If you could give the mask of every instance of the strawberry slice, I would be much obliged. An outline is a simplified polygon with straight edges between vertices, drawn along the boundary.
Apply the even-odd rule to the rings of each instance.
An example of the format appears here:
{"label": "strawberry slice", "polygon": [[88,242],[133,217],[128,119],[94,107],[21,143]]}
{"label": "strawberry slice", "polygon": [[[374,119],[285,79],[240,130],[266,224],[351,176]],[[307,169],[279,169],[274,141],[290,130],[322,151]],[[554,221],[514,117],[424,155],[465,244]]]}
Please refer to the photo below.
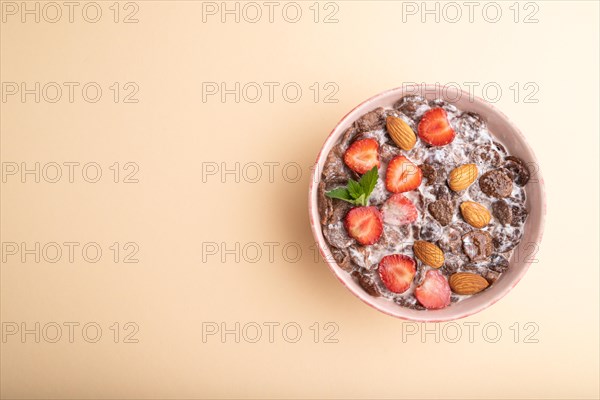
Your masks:
{"label": "strawberry slice", "polygon": [[404,293],[410,286],[416,273],[416,263],[411,257],[400,254],[394,254],[383,257],[380,262],[378,268],[380,277],[385,286],[391,291],[395,293]]}
{"label": "strawberry slice", "polygon": [[382,235],[383,229],[382,215],[377,208],[373,206],[367,206],[365,207],[355,207],[349,211],[345,218],[345,227],[349,236],[355,239],[362,245],[370,245],[376,243]]}
{"label": "strawberry slice", "polygon": [[452,142],[456,134],[452,128],[448,120],[446,111],[441,108],[435,108],[426,112],[423,116],[418,126],[419,137],[427,143],[433,146],[441,146],[446,145]]}
{"label": "strawberry slice", "polygon": [[369,138],[357,140],[352,143],[345,153],[344,156],[344,161],[347,166],[354,171],[360,174],[364,174],[376,166],[379,167],[380,164],[378,154],[379,144],[375,139]]}
{"label": "strawberry slice", "polygon": [[385,182],[387,190],[393,193],[407,192],[416,189],[421,184],[422,178],[422,170],[405,157],[400,155],[393,158],[389,163],[387,169]]}
{"label": "strawberry slice", "polygon": [[418,211],[414,204],[406,197],[401,192],[393,195],[386,201],[382,207],[382,211],[383,219],[386,224],[398,226],[414,222],[418,217]]}
{"label": "strawberry slice", "polygon": [[437,270],[429,270],[426,274],[423,283],[416,288],[414,293],[417,300],[427,309],[440,309],[449,305],[450,303],[451,290],[445,277]]}

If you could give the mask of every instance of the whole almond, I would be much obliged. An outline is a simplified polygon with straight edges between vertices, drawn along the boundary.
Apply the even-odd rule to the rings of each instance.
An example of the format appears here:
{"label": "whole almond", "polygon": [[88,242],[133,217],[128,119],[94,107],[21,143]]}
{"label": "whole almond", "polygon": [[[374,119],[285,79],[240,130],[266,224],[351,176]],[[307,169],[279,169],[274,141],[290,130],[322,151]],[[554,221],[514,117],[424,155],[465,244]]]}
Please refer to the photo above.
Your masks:
{"label": "whole almond", "polygon": [[464,164],[457,167],[452,170],[449,175],[448,183],[450,187],[453,191],[458,192],[466,189],[477,179],[478,175],[478,170],[476,164]]}
{"label": "whole almond", "polygon": [[412,129],[405,121],[400,118],[389,115],[386,120],[386,126],[389,134],[393,141],[402,149],[407,151],[413,148],[416,143],[416,135]]}
{"label": "whole almond", "polygon": [[452,275],[449,279],[449,284],[452,291],[457,294],[464,295],[470,295],[475,294],[480,292],[489,286],[488,281],[483,277],[477,274],[464,272],[460,272]]}
{"label": "whole almond", "polygon": [[470,201],[465,201],[460,206],[461,214],[467,223],[476,228],[482,228],[486,226],[490,223],[491,219],[491,214],[486,207],[478,203]]}
{"label": "whole almond", "polygon": [[425,264],[430,266],[434,268],[440,268],[444,263],[445,259],[443,251],[436,245],[432,243],[425,241],[416,241],[413,246],[415,256]]}

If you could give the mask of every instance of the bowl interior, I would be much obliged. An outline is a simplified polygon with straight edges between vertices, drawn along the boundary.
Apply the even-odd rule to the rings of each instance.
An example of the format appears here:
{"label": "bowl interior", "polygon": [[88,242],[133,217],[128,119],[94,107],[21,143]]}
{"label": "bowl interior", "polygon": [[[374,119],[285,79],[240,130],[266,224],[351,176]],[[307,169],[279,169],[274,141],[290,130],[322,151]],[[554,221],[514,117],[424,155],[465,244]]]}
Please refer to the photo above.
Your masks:
{"label": "bowl interior", "polygon": [[[535,255],[542,236],[545,210],[545,196],[541,174],[534,154],[521,133],[504,114],[487,102],[455,88],[423,85],[393,89],[377,95],[361,104],[345,116],[335,128],[327,139],[317,160],[317,164],[311,181],[309,211],[313,233],[324,258],[338,279],[357,296],[368,304],[383,312],[398,317],[418,321],[446,321],[465,317],[482,310],[500,299],[514,287],[526,272],[530,264],[535,261]],[[480,115],[487,123],[489,131],[504,144],[511,155],[517,156],[527,162],[532,173],[531,179],[525,187],[527,197],[526,206],[529,211],[529,216],[524,227],[524,234],[520,243],[516,248],[510,261],[510,267],[490,288],[479,294],[441,310],[420,311],[401,307],[386,299],[373,297],[366,293],[347,272],[341,269],[334,260],[321,230],[317,201],[317,190],[320,176],[326,157],[346,129],[358,118],[367,112],[379,107],[391,107],[399,98],[408,94],[418,94],[428,99],[441,98],[464,111],[471,111]]]}

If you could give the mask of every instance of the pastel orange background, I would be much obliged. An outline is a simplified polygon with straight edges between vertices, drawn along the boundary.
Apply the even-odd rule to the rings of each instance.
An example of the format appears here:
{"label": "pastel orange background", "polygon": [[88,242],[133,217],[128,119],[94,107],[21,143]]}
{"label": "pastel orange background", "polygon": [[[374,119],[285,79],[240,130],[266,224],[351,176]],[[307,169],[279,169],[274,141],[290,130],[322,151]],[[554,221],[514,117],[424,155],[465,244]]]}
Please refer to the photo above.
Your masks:
{"label": "pastel orange background", "polygon": [[[0,344],[0,394],[2,398],[488,398],[599,398],[598,127],[599,3],[552,1],[520,3],[517,23],[510,2],[501,2],[502,20],[491,24],[482,17],[480,5],[471,24],[466,14],[455,23],[414,14],[402,21],[403,2],[386,1],[297,2],[303,14],[297,24],[282,18],[283,1],[275,10],[272,24],[265,13],[258,22],[220,20],[220,14],[202,16],[208,4],[194,1],[143,1],[118,3],[118,22],[114,22],[113,2],[98,1],[103,13],[98,23],[88,23],[81,17],[82,1],[69,24],[66,14],[56,24],[4,14],[0,29],[0,81],[28,84],[78,82],[71,104],[66,89],[58,103],[15,95],[1,101],[0,154],[4,173],[11,166],[73,162],[99,164],[103,177],[96,183],[87,183],[77,172],[71,184],[65,175],[57,183],[9,174],[1,185],[1,239],[3,246],[0,292],[3,340]],[[316,258],[306,210],[310,168],[326,136],[344,114],[367,97],[405,82],[456,83],[477,95],[495,98],[493,87],[503,90],[495,104],[519,126],[538,156],[546,183],[548,210],[545,235],[530,271],[509,295],[489,309],[452,325],[414,324],[388,317],[366,306],[338,283],[323,261]],[[55,263],[7,254],[7,242],[27,245],[80,242],[71,263],[66,253]],[[256,81],[262,89],[262,98],[253,104],[252,84],[236,103],[234,95],[203,97],[203,82],[226,83],[228,88]],[[55,343],[34,335],[6,334],[14,326],[34,329],[35,323],[63,325],[63,336]],[[81,86],[96,81],[103,91],[99,101],[91,104],[81,97]],[[81,256],[81,246],[92,241],[102,249],[101,261],[90,263]],[[97,343],[86,342],[80,328],[93,321],[103,330]],[[287,101],[281,90],[287,82],[303,90],[298,102]],[[229,330],[240,324],[240,337],[206,333],[223,322]],[[128,161],[138,166],[137,183],[124,183]],[[239,256],[205,252],[215,242],[219,249],[240,247]],[[210,167],[234,169],[239,161],[240,174],[206,174]],[[80,323],[70,344],[64,323]],[[277,83],[271,103],[264,81]],[[262,326],[262,338],[252,342],[254,325]],[[138,23],[122,23],[123,18],[134,10]],[[136,104],[122,101],[137,86]],[[137,245],[136,263],[122,262]],[[279,324],[270,343],[267,323]],[[522,23],[533,10],[538,23]],[[301,337],[293,344],[294,327],[301,327]],[[259,179],[253,184],[256,163],[261,166]],[[491,339],[497,326],[502,332],[496,343]],[[322,23],[331,12],[338,22]],[[119,88],[119,102],[114,102],[115,82]],[[273,180],[265,163],[273,163]],[[456,328],[462,336],[452,344]],[[120,172],[115,184],[114,162]]]}

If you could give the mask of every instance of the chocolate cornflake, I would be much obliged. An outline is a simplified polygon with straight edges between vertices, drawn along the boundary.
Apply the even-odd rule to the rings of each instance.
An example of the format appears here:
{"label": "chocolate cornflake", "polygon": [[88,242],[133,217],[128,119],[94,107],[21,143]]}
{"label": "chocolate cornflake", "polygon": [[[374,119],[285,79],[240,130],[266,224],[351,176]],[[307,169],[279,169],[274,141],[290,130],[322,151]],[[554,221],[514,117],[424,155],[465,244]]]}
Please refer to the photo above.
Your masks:
{"label": "chocolate cornflake", "polygon": [[422,171],[423,177],[426,181],[425,185],[427,186],[431,186],[432,185],[436,182],[437,178],[437,174],[436,170],[432,165],[428,164],[423,164],[419,165],[419,167]]}
{"label": "chocolate cornflake", "polygon": [[488,259],[493,250],[492,236],[488,232],[480,230],[474,230],[462,236],[463,238],[463,252],[469,257],[471,261],[482,261]]}
{"label": "chocolate cornflake", "polygon": [[487,195],[491,197],[502,198],[510,196],[512,192],[513,184],[512,180],[502,169],[497,169],[486,172],[479,179],[479,185],[482,191]]}
{"label": "chocolate cornflake", "polygon": [[446,226],[451,222],[453,217],[454,209],[452,202],[445,200],[437,200],[429,204],[428,208],[429,212],[442,226]]}
{"label": "chocolate cornflake", "polygon": [[376,282],[374,278],[358,271],[352,271],[352,275],[362,288],[370,295],[375,297],[379,297],[381,295],[377,286]]}
{"label": "chocolate cornflake", "polygon": [[511,177],[515,183],[519,186],[524,186],[529,181],[530,177],[530,172],[528,167],[526,163],[521,159],[517,157],[511,156],[507,156],[503,167],[511,172]]}
{"label": "chocolate cornflake", "polygon": [[511,224],[513,217],[512,207],[504,200],[498,200],[492,204],[492,208],[493,216],[501,223],[505,225]]}

